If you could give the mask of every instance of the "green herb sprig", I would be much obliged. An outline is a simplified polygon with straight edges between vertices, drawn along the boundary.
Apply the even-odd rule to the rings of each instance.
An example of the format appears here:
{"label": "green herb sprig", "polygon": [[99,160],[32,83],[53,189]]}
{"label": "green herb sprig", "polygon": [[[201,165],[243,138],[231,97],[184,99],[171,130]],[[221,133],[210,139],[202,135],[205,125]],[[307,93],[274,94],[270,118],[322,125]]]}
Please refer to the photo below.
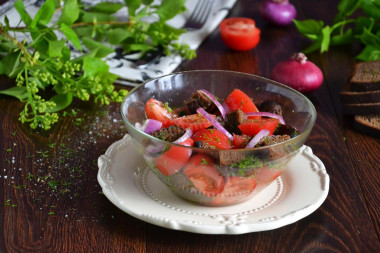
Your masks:
{"label": "green herb sprig", "polygon": [[[121,47],[126,52],[146,52],[160,47],[167,55],[176,52],[182,56],[190,59],[195,56],[195,52],[187,45],[177,43],[179,36],[186,30],[173,28],[165,22],[185,10],[184,4],[186,0],[163,0],[160,5],[154,5],[152,0],[124,0],[125,4],[102,2],[94,6],[85,6],[78,0],[46,0],[32,19],[26,10],[22,0],[17,0],[14,6],[25,26],[10,27],[7,16],[0,25],[0,73],[16,80],[16,86],[5,90],[1,90],[0,93],[15,97],[25,104],[24,108],[20,113],[19,120],[23,123],[28,123],[32,129],[39,127],[46,129],[50,129],[52,125],[58,121],[59,112],[70,106],[75,98],[85,101],[92,99],[95,103],[106,104],[113,102],[120,102],[128,91],[122,89],[117,91],[112,83],[119,77],[109,72],[109,66],[101,59],[112,52],[116,46]],[[122,7],[127,7],[128,20],[120,21],[116,19],[115,12],[122,11]],[[75,48],[83,53],[80,57],[73,59],[67,42],[71,43]],[[23,33],[27,39],[20,42],[17,38],[17,33]],[[156,17],[155,21],[149,23],[144,20],[148,17]],[[57,32],[64,35],[64,39],[57,37]],[[85,53],[83,45],[87,48]]]}
{"label": "green herb sprig", "polygon": [[319,49],[320,53],[328,51],[329,47],[332,46],[351,44],[358,42],[364,45],[363,50],[355,58],[362,61],[371,61],[380,59],[380,0],[341,0],[338,6],[338,12],[332,25],[325,25],[323,21],[308,19],[310,20],[293,20],[299,32],[314,42],[303,52],[309,53]]}

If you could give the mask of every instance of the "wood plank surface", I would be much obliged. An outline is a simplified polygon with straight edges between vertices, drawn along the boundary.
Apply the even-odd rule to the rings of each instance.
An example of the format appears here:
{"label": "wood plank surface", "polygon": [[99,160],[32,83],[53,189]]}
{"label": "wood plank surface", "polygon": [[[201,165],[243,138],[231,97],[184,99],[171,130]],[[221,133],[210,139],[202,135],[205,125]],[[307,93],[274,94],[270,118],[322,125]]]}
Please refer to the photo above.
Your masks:
{"label": "wood plank surface", "polygon": [[[173,253],[204,252],[380,252],[380,184],[379,180],[380,158],[380,142],[378,138],[355,131],[350,116],[344,115],[339,93],[352,72],[356,47],[333,47],[325,54],[313,53],[307,57],[322,69],[324,76],[324,82],[321,88],[307,95],[315,106],[318,114],[317,121],[306,143],[323,162],[331,179],[329,195],[323,205],[310,215],[299,221],[276,230],[238,235],[205,235],[167,229],[141,221],[121,211],[104,196],[97,181],[97,158],[114,142],[120,139],[126,132],[120,114],[119,103],[103,107],[76,101],[72,108],[79,108],[77,117],[65,116],[49,131],[33,130],[17,121],[22,104],[15,99],[0,94],[0,191],[3,195],[0,203],[0,234],[0,252],[169,252]],[[305,48],[309,42],[299,34],[293,25],[282,28],[269,25],[259,16],[259,6],[262,1],[238,0],[229,16],[253,17],[262,31],[261,40],[257,48],[244,52],[235,52],[224,46],[217,29],[208,37],[197,51],[197,58],[185,62],[176,70],[217,69],[238,71],[269,77],[272,69],[276,63]],[[333,21],[339,0],[324,1],[318,0],[292,0],[298,11],[298,19],[322,19],[327,23]],[[13,81],[1,76],[0,89],[14,86]],[[82,123],[76,118],[83,118]]]}

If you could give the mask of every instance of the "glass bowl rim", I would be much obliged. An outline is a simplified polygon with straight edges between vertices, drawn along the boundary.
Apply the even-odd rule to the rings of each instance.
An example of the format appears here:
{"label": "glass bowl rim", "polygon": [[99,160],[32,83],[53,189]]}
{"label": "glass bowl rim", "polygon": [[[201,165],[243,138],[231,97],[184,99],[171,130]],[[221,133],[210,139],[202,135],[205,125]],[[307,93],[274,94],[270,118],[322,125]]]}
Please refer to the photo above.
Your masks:
{"label": "glass bowl rim", "polygon": [[[227,152],[225,151],[234,152],[243,152],[269,149],[277,146],[289,144],[298,140],[309,134],[313,127],[315,123],[317,117],[317,113],[315,108],[313,104],[305,95],[294,89],[288,86],[270,79],[260,76],[254,74],[236,71],[224,70],[216,70],[209,69],[205,70],[191,70],[174,72],[154,78],[146,80],[132,89],[128,93],[124,98],[120,106],[120,110],[124,123],[128,125],[133,129],[140,133],[145,137],[155,142],[161,143],[167,145],[172,145],[181,147],[193,150],[200,152]],[[243,148],[235,149],[206,149],[194,147],[190,147],[162,140],[157,138],[138,129],[132,124],[129,121],[124,114],[123,109],[126,102],[129,97],[143,86],[150,82],[163,78],[170,76],[192,73],[202,73],[210,72],[215,73],[215,72],[228,73],[238,75],[247,76],[250,78],[254,77],[263,81],[268,82],[286,89],[298,95],[303,99],[304,99],[309,106],[311,110],[312,119],[311,120],[304,131],[298,135],[285,141],[267,146],[253,148],[247,149]]]}

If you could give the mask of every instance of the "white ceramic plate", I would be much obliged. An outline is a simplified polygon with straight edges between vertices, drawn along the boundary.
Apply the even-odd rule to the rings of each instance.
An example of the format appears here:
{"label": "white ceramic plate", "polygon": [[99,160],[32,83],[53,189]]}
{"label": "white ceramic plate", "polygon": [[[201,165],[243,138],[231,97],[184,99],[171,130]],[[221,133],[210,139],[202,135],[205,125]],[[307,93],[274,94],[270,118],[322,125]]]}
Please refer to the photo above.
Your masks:
{"label": "white ceramic plate", "polygon": [[206,207],[193,204],[174,195],[147,167],[141,156],[137,152],[130,136],[126,135],[123,139],[112,144],[104,154],[98,158],[98,181],[101,186],[106,197],[121,210],[141,220],[160,226],[172,229],[205,234],[240,234],[275,229],[295,222],[314,212],[324,201],[328,194],[330,180],[323,163],[312,152],[311,147],[303,146],[284,172],[278,179],[252,199],[237,205],[226,207]]}

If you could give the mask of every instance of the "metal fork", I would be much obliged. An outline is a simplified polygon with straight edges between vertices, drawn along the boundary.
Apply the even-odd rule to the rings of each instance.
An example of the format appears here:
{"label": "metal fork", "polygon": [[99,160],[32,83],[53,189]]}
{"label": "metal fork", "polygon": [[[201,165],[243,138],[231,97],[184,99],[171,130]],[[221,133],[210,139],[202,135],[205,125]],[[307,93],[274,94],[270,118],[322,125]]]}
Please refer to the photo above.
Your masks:
{"label": "metal fork", "polygon": [[[214,0],[198,0],[190,16],[182,28],[187,30],[190,31],[201,29],[205,24],[211,11]],[[135,62],[135,64],[139,69],[143,69],[152,64],[159,61],[160,58],[164,56],[162,52],[158,50],[151,52],[145,59],[141,59]]]}
{"label": "metal fork", "polygon": [[211,10],[214,0],[198,0],[198,1],[195,7],[190,16],[183,27],[184,29],[191,30],[201,29],[204,25],[206,22]]}

